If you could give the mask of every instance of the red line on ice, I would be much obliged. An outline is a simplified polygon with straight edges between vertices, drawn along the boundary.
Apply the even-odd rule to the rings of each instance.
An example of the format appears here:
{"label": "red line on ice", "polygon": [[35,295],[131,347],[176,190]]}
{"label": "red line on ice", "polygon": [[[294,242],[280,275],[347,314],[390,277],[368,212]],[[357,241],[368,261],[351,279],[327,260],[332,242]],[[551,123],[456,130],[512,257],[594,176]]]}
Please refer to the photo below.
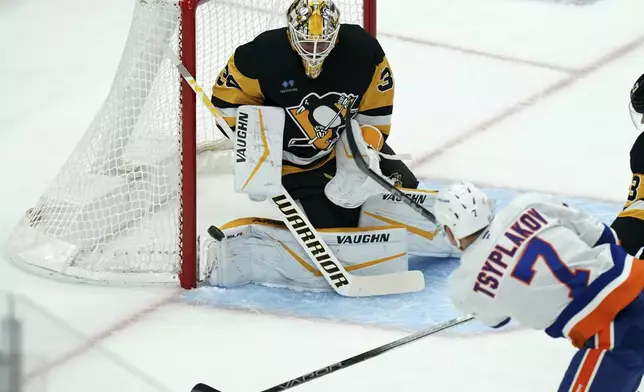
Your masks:
{"label": "red line on ice", "polygon": [[458,137],[447,142],[438,148],[430,151],[414,161],[412,168],[417,169],[427,163],[440,157],[452,149],[468,141],[475,136],[485,132],[495,126],[520,113],[531,108],[541,101],[551,97],[617,60],[632,52],[644,43],[644,34],[630,42],[616,49],[589,65],[573,73],[559,81],[532,95],[525,100],[518,102],[499,113],[474,125]]}
{"label": "red line on ice", "polygon": [[121,320],[104,331],[95,336],[88,339],[77,347],[46,364],[24,375],[23,380],[28,383],[49,372],[66,364],[72,360],[83,355],[99,345],[103,341],[117,333],[126,330],[146,317],[164,307],[176,301],[178,293],[174,292],[171,296],[168,296],[158,301],[143,309],[139,312]]}

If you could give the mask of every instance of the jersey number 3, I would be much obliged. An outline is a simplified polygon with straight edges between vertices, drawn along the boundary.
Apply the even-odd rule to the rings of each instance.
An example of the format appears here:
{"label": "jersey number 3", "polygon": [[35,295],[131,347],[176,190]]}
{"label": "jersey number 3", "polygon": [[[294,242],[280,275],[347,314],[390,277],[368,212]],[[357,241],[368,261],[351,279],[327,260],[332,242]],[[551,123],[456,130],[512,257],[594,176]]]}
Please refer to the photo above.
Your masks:
{"label": "jersey number 3", "polygon": [[628,198],[628,202],[633,202],[637,200],[638,198],[638,191],[641,184],[641,177],[638,175],[634,175],[633,178],[632,184]]}
{"label": "jersey number 3", "polygon": [[511,275],[514,278],[530,286],[536,273],[533,266],[541,258],[549,268],[555,278],[570,290],[569,296],[572,298],[578,290],[584,289],[588,286],[590,274],[587,270],[579,270],[571,271],[569,267],[563,262],[553,247],[550,243],[535,236],[527,245],[523,253],[519,259]]}
{"label": "jersey number 3", "polygon": [[382,92],[383,93],[393,88],[394,86],[394,81],[392,73],[389,67],[385,67],[382,71],[380,76],[380,80],[378,85],[377,87],[378,91]]}

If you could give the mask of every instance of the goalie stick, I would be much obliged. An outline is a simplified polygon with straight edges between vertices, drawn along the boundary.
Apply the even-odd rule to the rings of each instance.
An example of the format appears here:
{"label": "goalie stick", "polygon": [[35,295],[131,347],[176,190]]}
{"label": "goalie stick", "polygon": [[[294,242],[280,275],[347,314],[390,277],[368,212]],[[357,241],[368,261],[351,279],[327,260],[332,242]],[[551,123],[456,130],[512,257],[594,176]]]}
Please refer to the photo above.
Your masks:
{"label": "goalie stick", "polygon": [[[274,392],[286,390],[329,374],[343,369],[380,355],[395,348],[400,347],[425,337],[436,333],[473,320],[475,316],[467,315],[450,320],[427,329],[381,346],[311,372],[265,390],[260,392]],[[193,387],[192,392],[222,392],[203,383],[199,383]]]}
{"label": "goalie stick", "polygon": [[349,115],[345,120],[345,133],[346,131],[350,150],[355,158],[355,161],[359,169],[379,184],[389,192],[400,198],[403,202],[434,224],[436,223],[436,219],[433,213],[432,213],[414,200],[401,190],[392,184],[379,174],[370,169],[359,150],[352,127]]}
{"label": "goalie stick", "polygon": [[[421,271],[406,271],[388,274],[369,276],[353,275],[349,274],[332,252],[297,204],[282,186],[281,194],[271,198],[272,201],[283,216],[283,221],[332,288],[340,295],[354,297],[396,294],[414,292],[423,290],[425,286],[424,276]],[[220,111],[214,106],[209,98],[170,47],[164,46],[166,54],[186,82],[199,97],[214,117],[216,122],[230,140],[235,140],[235,135],[224,119]]]}

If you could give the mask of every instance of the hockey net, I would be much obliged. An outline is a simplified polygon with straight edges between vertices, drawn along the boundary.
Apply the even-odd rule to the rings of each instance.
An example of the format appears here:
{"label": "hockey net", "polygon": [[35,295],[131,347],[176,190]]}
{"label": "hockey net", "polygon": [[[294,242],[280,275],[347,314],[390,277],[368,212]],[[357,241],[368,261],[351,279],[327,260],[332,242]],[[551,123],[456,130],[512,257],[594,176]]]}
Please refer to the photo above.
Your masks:
{"label": "hockey net", "polygon": [[[12,232],[7,247],[8,256],[16,262],[54,275],[86,281],[109,282],[167,283],[180,280],[183,288],[194,287],[196,280],[197,235],[196,180],[197,154],[202,151],[221,151],[231,146],[216,128],[212,117],[181,79],[179,74],[164,54],[164,46],[168,45],[177,53],[205,91],[209,91],[220,71],[237,46],[251,40],[262,31],[283,26],[285,22],[285,11],[292,0],[137,0],[129,35],[110,93],[83,137],[56,178],[34,207],[28,211]],[[360,24],[375,34],[375,0],[336,0],[344,22]]]}

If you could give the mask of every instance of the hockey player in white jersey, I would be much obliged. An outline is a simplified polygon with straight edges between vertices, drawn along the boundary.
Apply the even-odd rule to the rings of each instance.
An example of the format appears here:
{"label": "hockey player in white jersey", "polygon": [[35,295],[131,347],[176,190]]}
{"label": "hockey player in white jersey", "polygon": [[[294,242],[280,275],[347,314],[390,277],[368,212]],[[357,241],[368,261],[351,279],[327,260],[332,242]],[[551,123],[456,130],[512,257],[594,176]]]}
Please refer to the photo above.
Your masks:
{"label": "hockey player in white jersey", "polygon": [[435,209],[437,219],[452,244],[462,252],[460,266],[449,278],[449,294],[455,306],[493,327],[500,327],[512,320],[526,327],[544,330],[551,338],[567,337],[579,350],[572,360],[558,391],[591,392],[635,392],[644,374],[644,298],[641,293],[644,287],[644,262],[629,255],[618,244],[618,238],[613,230],[588,214],[567,206],[557,199],[540,195],[525,195],[518,197],[495,216],[493,203],[486,195],[471,184],[458,184],[441,191],[437,198]]}

